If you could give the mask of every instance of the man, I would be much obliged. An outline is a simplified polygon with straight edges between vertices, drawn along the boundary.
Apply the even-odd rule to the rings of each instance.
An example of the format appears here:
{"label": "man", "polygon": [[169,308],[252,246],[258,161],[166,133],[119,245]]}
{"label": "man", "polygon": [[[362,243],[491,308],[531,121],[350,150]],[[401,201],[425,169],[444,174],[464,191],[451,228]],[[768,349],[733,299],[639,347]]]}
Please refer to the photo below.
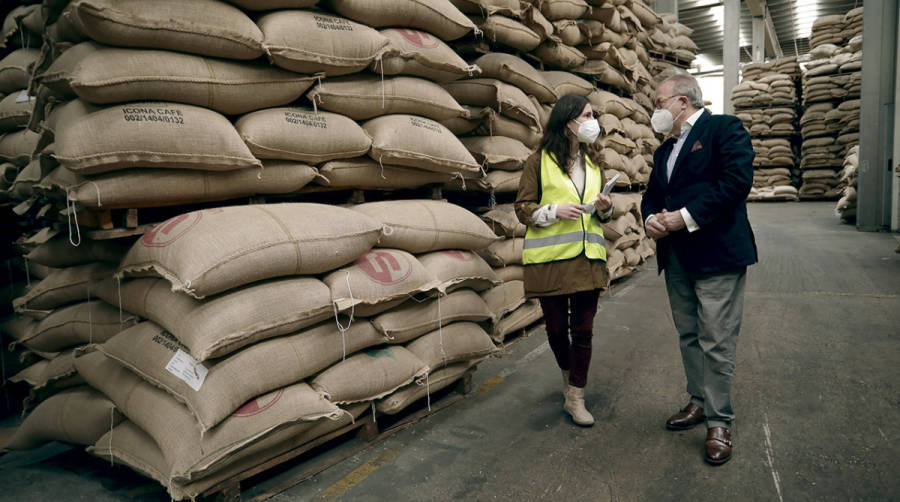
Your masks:
{"label": "man", "polygon": [[742,317],[746,267],[757,262],[756,243],[748,220],[745,200],[752,185],[754,154],[749,136],[737,116],[713,115],[703,109],[702,95],[697,80],[686,74],[671,77],[658,86],[652,123],[655,131],[671,136],[654,152],[654,168],[641,204],[647,235],[656,240],[658,269],[665,272],[666,286],[675,325],[677,329],[690,402],[665,422],[669,430],[686,430],[704,422],[708,430],[705,444],[706,460],[713,465],[725,464],[732,456],[731,426],[734,416],[730,397],[737,341]]}

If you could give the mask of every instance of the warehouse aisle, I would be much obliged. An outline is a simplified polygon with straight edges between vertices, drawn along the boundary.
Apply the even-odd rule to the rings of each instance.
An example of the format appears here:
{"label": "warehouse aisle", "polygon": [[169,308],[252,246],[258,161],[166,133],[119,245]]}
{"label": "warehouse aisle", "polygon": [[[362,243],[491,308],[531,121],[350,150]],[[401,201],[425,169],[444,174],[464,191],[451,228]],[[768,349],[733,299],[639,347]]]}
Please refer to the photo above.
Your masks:
{"label": "warehouse aisle", "polygon": [[[672,433],[663,428],[664,419],[685,402],[683,375],[663,282],[652,264],[623,282],[601,301],[587,401],[598,422],[592,429],[575,428],[562,411],[561,383],[542,329],[512,346],[503,357],[482,363],[475,376],[474,391],[467,398],[269,500],[601,500],[883,500],[900,492],[900,339],[900,255],[895,254],[896,235],[861,233],[835,220],[832,203],[752,204],[749,209],[761,252],[761,262],[750,271],[735,383],[735,457],[726,465],[714,469],[703,462],[703,429]],[[108,464],[57,444],[0,458],[1,500],[169,500],[157,483],[143,481],[123,467],[115,470],[123,478],[110,478]],[[296,468],[264,481],[243,494],[246,501],[290,480]]]}
{"label": "warehouse aisle", "polygon": [[[561,383],[542,330],[514,345],[505,357],[483,364],[476,374],[476,394],[271,500],[277,500],[615,500],[718,499],[797,500],[887,499],[900,493],[900,401],[900,255],[895,254],[896,236],[860,232],[835,220],[832,203],[751,204],[751,217],[761,252],[761,263],[751,269],[735,379],[735,457],[728,464],[714,469],[703,462],[704,429],[670,433],[663,428],[665,418],[684,404],[683,375],[663,283],[652,264],[602,298],[587,403],[599,422],[591,429],[575,428],[561,410]],[[256,491],[289,478],[289,471]]]}

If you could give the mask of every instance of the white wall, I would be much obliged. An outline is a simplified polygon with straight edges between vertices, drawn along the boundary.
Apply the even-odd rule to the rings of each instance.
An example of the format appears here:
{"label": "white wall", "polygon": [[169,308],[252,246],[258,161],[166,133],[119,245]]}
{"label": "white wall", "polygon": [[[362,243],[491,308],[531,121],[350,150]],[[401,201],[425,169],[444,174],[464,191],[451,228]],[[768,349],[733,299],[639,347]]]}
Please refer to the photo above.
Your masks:
{"label": "white wall", "polygon": [[712,102],[712,104],[709,108],[712,113],[717,114],[723,113],[724,106],[723,99],[723,75],[706,75],[697,77],[703,96],[704,100]]}

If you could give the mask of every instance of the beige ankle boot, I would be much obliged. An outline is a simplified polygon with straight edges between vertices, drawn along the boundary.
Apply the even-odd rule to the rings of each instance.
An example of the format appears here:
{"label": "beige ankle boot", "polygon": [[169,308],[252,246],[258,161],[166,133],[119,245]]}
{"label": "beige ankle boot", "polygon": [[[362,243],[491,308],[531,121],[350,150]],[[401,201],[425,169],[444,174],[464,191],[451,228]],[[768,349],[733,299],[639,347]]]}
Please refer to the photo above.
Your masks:
{"label": "beige ankle boot", "polygon": [[563,388],[564,396],[569,386],[569,373],[571,372],[567,371],[563,370],[562,372],[561,370],[564,385]]}
{"label": "beige ankle boot", "polygon": [[595,421],[593,416],[586,410],[584,400],[584,389],[570,385],[568,385],[565,395],[565,403],[564,408],[571,416],[575,424],[582,426],[592,426]]}

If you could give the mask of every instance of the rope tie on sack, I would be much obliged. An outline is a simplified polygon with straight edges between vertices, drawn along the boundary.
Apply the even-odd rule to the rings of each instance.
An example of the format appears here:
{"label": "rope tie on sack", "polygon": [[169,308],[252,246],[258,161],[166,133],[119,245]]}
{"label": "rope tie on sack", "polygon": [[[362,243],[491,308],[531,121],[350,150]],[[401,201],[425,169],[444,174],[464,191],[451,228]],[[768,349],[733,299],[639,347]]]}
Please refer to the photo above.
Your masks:
{"label": "rope tie on sack", "polygon": [[440,292],[437,297],[438,323],[438,328],[440,349],[442,361],[442,366],[446,366],[447,356],[445,351],[443,338],[442,327],[441,299]]}
{"label": "rope tie on sack", "polygon": [[429,412],[432,411],[431,405],[430,394],[430,390],[429,373],[426,373],[425,377],[426,387],[426,396],[427,408]]}
{"label": "rope tie on sack", "polygon": [[462,187],[462,191],[466,191],[466,184],[464,175],[460,172],[456,172],[451,175],[450,181],[457,179],[457,178],[461,180]]}
{"label": "rope tie on sack", "polygon": [[332,300],[333,310],[336,324],[342,338],[342,361],[346,360],[346,332],[351,326],[354,319],[355,307],[355,299],[354,299],[350,283],[350,272],[345,270],[348,293],[350,296],[351,304],[349,320],[346,326],[342,325],[339,319],[339,315],[336,301]]}
{"label": "rope tie on sack", "polygon": [[[88,180],[81,183],[74,185],[65,188],[66,196],[67,221],[70,245],[71,244],[76,247],[80,246],[82,240],[77,219],[76,202],[71,196],[71,190],[74,190],[87,183],[91,183],[95,188],[97,195],[97,207],[102,208],[101,196],[99,187],[95,181]],[[78,240],[77,244],[73,239],[72,223],[74,219],[76,234]]]}
{"label": "rope tie on sack", "polygon": [[380,167],[380,175],[382,179],[387,180],[387,179],[384,174],[384,166],[382,160],[382,155],[379,155],[379,160],[378,160]]}

